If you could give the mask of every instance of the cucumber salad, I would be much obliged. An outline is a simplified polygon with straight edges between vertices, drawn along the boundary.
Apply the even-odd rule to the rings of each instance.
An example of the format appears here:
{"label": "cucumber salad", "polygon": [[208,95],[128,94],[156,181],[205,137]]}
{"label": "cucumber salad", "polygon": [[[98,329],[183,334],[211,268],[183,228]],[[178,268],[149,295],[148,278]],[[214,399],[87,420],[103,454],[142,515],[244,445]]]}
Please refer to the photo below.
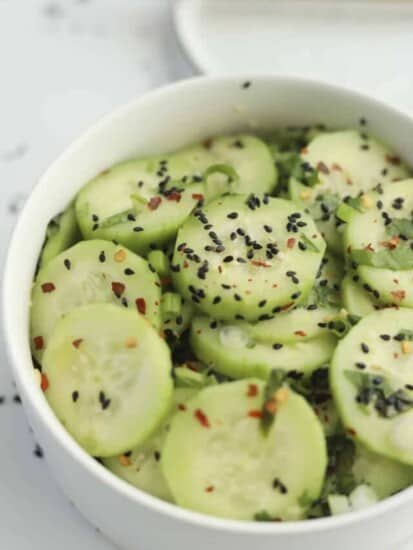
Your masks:
{"label": "cucumber salad", "polygon": [[49,404],[65,428],[86,451],[119,478],[157,498],[203,514],[244,521],[296,521],[346,513],[371,505],[413,485],[413,181],[406,163],[368,132],[367,120],[361,119],[355,129],[332,131],[321,126],[280,129],[263,136],[244,134],[214,137],[171,153],[129,160],[107,169],[85,184],[68,208],[49,223],[32,289],[30,339],[36,376]]}

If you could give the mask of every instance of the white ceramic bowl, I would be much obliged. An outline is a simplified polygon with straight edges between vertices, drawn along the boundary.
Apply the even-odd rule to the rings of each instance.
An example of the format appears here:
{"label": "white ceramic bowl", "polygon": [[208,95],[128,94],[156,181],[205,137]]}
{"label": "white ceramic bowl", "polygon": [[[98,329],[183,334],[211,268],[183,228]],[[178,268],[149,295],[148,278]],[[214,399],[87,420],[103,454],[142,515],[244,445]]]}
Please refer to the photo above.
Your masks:
{"label": "white ceramic bowl", "polygon": [[[413,487],[366,510],[334,518],[283,524],[244,523],[203,516],[163,502],[137,490],[114,476],[83,451],[62,427],[49,407],[33,376],[28,335],[28,325],[31,283],[47,222],[69,202],[88,179],[113,164],[132,156],[169,151],[201,138],[248,128],[254,131],[284,125],[299,125],[321,122],[340,128],[357,126],[360,117],[365,117],[372,132],[387,142],[405,159],[413,165],[413,119],[371,99],[349,91],[314,82],[278,77],[216,77],[189,80],[158,90],[121,108],[101,121],[70,147],[46,172],[27,201],[14,232],[7,261],[4,282],[4,326],[13,372],[29,421],[45,451],[48,463],[59,485],[82,513],[123,549],[156,550],[170,548],[174,550],[225,550],[229,548],[240,550],[304,550],[393,549],[413,532]],[[247,79],[253,83],[248,87],[242,86]]]}

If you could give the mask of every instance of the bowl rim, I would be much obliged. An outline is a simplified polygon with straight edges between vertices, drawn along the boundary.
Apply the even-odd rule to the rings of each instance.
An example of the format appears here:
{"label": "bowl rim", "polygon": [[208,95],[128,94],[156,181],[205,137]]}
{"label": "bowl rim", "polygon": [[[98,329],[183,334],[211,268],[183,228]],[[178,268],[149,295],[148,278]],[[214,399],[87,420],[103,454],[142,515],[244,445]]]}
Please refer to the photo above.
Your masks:
{"label": "bowl rim", "polygon": [[134,487],[110,472],[84,451],[70,435],[59,421],[36,385],[34,377],[30,376],[27,361],[27,356],[17,343],[18,338],[13,333],[13,298],[11,290],[15,279],[15,266],[18,256],[19,242],[24,239],[26,220],[32,218],[32,205],[43,192],[43,187],[49,178],[70,155],[81,148],[93,135],[98,134],[104,127],[125,116],[128,111],[136,109],[143,109],[153,101],[181,88],[193,88],[202,87],[209,84],[218,86],[227,83],[241,84],[246,81],[303,87],[316,92],[320,89],[327,93],[344,95],[349,100],[356,98],[392,115],[404,118],[413,125],[413,117],[408,113],[387,103],[347,87],[334,85],[318,80],[289,76],[247,73],[248,74],[197,76],[162,86],[124,104],[100,118],[77,138],[52,162],[33,187],[16,223],[10,240],[6,258],[2,289],[3,315],[3,331],[5,343],[12,372],[20,391],[35,410],[44,428],[63,451],[92,477],[129,501],[131,505],[138,504],[147,508],[151,511],[190,525],[224,532],[257,536],[300,534],[328,531],[379,517],[413,500],[413,486],[398,493],[365,509],[338,516],[301,521],[265,523],[224,519],[188,510],[161,500]]}

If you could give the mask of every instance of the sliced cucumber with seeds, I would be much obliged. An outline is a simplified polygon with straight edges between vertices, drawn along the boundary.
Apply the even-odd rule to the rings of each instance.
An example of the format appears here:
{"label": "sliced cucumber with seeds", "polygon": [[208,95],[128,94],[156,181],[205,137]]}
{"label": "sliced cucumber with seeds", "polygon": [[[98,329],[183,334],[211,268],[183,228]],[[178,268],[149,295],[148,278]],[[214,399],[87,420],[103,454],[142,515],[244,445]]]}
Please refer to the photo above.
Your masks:
{"label": "sliced cucumber with seeds", "polygon": [[223,323],[199,316],[193,319],[191,325],[191,345],[197,357],[208,366],[219,372],[232,378],[244,378],[254,376],[266,379],[273,368],[301,372],[308,375],[317,368],[325,364],[330,360],[336,345],[336,338],[331,334],[327,333],[307,341],[299,341],[286,344],[281,344],[278,340],[278,336],[274,333],[272,344],[257,342],[249,332],[247,326],[232,325]]}
{"label": "sliced cucumber with seeds", "polygon": [[126,452],[146,439],[159,427],[171,404],[173,385],[170,372],[172,367],[169,349],[147,320],[134,312],[109,304],[94,304],[76,308],[57,322],[43,358],[43,372],[48,381],[46,396],[55,413],[65,427],[83,448],[93,456],[107,457]]}
{"label": "sliced cucumber with seeds", "polygon": [[248,192],[253,189],[263,192],[270,192],[276,184],[276,172],[268,147],[256,137],[244,135],[239,135],[208,140],[203,144],[192,146],[172,154],[128,161],[105,171],[90,182],[80,191],[76,203],[77,217],[84,237],[88,239],[101,238],[120,242],[132,250],[141,253],[146,253],[151,245],[159,245],[173,238],[181,224],[207,192],[207,185],[202,183],[204,172],[213,165],[227,164],[234,170],[238,178],[232,184],[232,191]]}
{"label": "sliced cucumber with seeds", "polygon": [[351,314],[363,317],[376,310],[377,308],[371,297],[371,294],[365,290],[356,282],[352,279],[356,276],[359,280],[359,275],[349,274],[344,277],[342,282],[341,289],[343,304],[344,308]]}
{"label": "sliced cucumber with seeds", "polygon": [[302,518],[305,512],[301,504],[303,493],[316,500],[320,492],[326,465],[326,450],[322,429],[310,407],[303,398],[286,388],[282,388],[275,395],[277,402],[277,415],[267,434],[262,430],[259,416],[263,403],[264,384],[260,380],[249,379],[204,389],[188,402],[186,411],[178,412],[171,423],[171,428],[166,440],[161,459],[164,473],[172,493],[180,506],[210,515],[241,520],[252,520],[265,513],[269,519],[294,520]]}
{"label": "sliced cucumber with seeds", "polygon": [[318,183],[311,188],[300,185],[296,180],[292,179],[290,183],[290,195],[293,200],[300,198],[300,204],[305,203],[311,210],[330,248],[336,252],[341,252],[341,238],[339,230],[342,224],[335,218],[335,211],[339,203],[346,197],[356,197],[361,193],[368,191],[378,184],[384,184],[408,177],[409,172],[397,156],[375,139],[353,129],[317,135],[301,153],[304,170],[313,171],[317,174]]}
{"label": "sliced cucumber with seeds", "polygon": [[215,200],[203,209],[198,208],[185,223],[178,233],[172,269],[174,282],[179,292],[187,299],[191,300],[202,311],[216,318],[227,320],[242,319],[253,321],[266,318],[305,299],[313,286],[326,244],[317,231],[311,218],[289,201],[254,195],[229,195]]}
{"label": "sliced cucumber with seeds", "polygon": [[413,311],[405,308],[381,310],[370,314],[360,321],[338,345],[333,357],[331,368],[331,386],[341,419],[347,432],[376,453],[413,466],[413,440],[412,436],[413,416],[413,345],[412,341]]}
{"label": "sliced cucumber with seeds", "polygon": [[49,261],[81,239],[80,231],[78,227],[74,206],[70,205],[66,210],[51,220],[48,225],[46,232],[46,237],[40,257],[39,264],[40,268],[44,267]]}
{"label": "sliced cucumber with seeds", "polygon": [[165,479],[160,465],[160,461],[162,454],[162,448],[170,426],[171,416],[178,411],[185,409],[185,403],[196,394],[198,390],[186,388],[179,388],[174,391],[172,408],[167,418],[162,426],[158,429],[156,433],[143,443],[132,450],[124,454],[104,459],[103,462],[106,467],[116,475],[139,489],[159,498],[173,503],[173,498]]}
{"label": "sliced cucumber with seeds", "polygon": [[33,356],[40,362],[47,345],[51,334],[58,320],[76,307],[91,303],[111,303],[142,313],[158,329],[161,323],[160,306],[161,293],[159,280],[156,274],[151,271],[146,261],[125,248],[106,241],[95,240],[80,242],[51,260],[46,267],[39,272],[32,291],[31,325],[30,330]]}
{"label": "sliced cucumber with seeds", "polygon": [[350,260],[355,263],[357,273],[367,289],[374,299],[383,304],[392,304],[413,307],[413,221],[412,217],[413,205],[413,178],[379,188],[377,193],[372,196],[372,207],[366,211],[353,217],[348,224],[345,233],[345,242],[346,250]]}

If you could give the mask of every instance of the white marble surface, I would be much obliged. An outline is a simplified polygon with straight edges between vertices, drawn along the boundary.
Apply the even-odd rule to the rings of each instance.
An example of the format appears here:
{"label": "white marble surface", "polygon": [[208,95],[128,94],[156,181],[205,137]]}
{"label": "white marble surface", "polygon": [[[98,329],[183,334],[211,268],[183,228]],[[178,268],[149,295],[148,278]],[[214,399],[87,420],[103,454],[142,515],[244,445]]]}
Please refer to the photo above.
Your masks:
{"label": "white marble surface", "polygon": [[[123,102],[161,84],[191,74],[176,48],[171,27],[167,0],[0,0],[0,265],[3,265],[10,232],[26,196],[45,167],[67,144],[96,118]],[[34,453],[36,443],[27,426],[21,406],[15,402],[15,391],[8,367],[3,346],[0,341],[0,396],[5,401],[0,406],[0,430],[2,445],[0,456],[0,550],[114,550],[114,546],[106,540],[77,513],[58,490],[50,476],[45,462]]]}

